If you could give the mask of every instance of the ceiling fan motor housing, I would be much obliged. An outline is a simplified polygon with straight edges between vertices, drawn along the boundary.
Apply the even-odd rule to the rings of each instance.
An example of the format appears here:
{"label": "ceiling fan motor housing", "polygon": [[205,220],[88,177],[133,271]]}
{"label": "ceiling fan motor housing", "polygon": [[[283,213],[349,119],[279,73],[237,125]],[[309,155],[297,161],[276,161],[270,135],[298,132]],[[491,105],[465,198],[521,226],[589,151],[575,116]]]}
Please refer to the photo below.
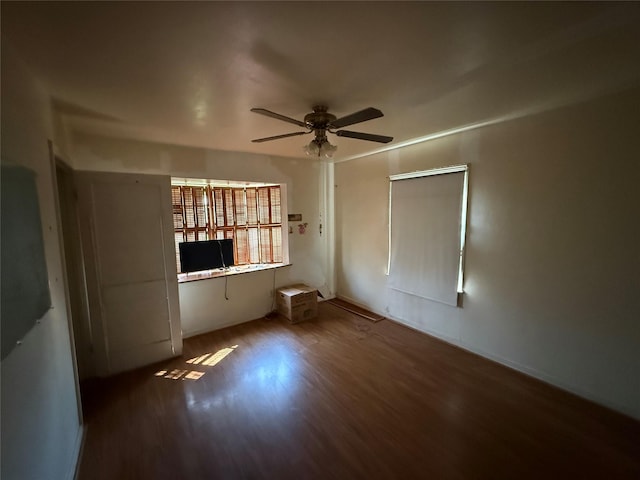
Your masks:
{"label": "ceiling fan motor housing", "polygon": [[304,116],[304,122],[308,127],[313,130],[326,130],[331,123],[335,121],[337,117],[327,112],[328,108],[325,106],[318,105],[313,107],[313,112],[308,114]]}

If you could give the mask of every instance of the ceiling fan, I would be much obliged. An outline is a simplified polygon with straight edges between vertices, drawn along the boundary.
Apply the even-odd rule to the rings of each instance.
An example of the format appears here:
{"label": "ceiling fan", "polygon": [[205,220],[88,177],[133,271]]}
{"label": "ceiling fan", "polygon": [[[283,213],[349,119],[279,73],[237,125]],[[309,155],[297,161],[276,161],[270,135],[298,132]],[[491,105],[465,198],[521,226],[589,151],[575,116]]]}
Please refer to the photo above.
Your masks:
{"label": "ceiling fan", "polygon": [[313,132],[315,137],[305,148],[306,155],[332,157],[337,148],[329,143],[326,134],[330,133],[338,136],[382,143],[388,143],[392,141],[393,137],[346,130],[336,130],[343,127],[382,117],[383,113],[378,109],[370,107],[346,116],[339,118],[328,112],[328,107],[321,105],[315,105],[311,113],[305,115],[304,120],[300,121],[262,108],[251,108],[252,112],[291,123],[307,130],[256,139],[251,142],[258,143],[311,133]]}

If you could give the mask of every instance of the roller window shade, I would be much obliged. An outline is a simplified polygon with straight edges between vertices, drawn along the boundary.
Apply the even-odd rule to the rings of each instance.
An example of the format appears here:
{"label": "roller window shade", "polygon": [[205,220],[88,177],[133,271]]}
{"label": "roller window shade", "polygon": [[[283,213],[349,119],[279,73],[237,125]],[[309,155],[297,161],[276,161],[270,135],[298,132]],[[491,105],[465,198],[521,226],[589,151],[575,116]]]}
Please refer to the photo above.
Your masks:
{"label": "roller window shade", "polygon": [[464,177],[464,172],[458,172],[393,181],[391,192],[391,225],[389,287],[398,291],[455,306],[457,302],[457,288],[460,259],[461,220]]}

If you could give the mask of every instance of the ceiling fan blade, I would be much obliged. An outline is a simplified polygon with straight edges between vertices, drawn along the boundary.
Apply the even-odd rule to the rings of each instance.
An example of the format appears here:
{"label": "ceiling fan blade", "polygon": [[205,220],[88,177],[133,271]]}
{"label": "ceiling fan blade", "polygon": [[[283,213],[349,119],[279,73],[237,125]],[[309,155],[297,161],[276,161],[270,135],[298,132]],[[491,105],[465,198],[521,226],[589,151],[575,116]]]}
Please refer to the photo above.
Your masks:
{"label": "ceiling fan blade", "polygon": [[252,140],[252,142],[257,143],[285,138],[294,136],[303,135],[311,132],[294,132],[292,133],[284,134],[280,135],[262,138]]}
{"label": "ceiling fan blade", "polygon": [[365,109],[349,115],[345,116],[334,121],[330,123],[330,128],[341,128],[350,125],[362,122],[381,117],[384,115],[380,110],[370,107]]}
{"label": "ceiling fan blade", "polygon": [[392,141],[393,137],[386,136],[366,133],[343,130],[335,132],[337,136],[353,138],[357,139],[370,141],[382,143],[388,143]]}
{"label": "ceiling fan blade", "polygon": [[303,122],[271,111],[261,108],[251,108],[251,112],[257,113],[273,118],[297,125],[301,127],[307,128],[307,125]]}

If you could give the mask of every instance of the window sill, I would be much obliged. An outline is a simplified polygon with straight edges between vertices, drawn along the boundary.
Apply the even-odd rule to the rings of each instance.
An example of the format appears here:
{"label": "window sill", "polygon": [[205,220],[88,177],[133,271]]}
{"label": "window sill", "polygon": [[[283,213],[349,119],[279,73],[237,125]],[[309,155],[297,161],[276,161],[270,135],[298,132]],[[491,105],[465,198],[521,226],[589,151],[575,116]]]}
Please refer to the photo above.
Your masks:
{"label": "window sill", "polygon": [[241,265],[230,267],[226,269],[220,269],[189,273],[181,273],[177,275],[178,283],[184,283],[201,280],[223,277],[260,271],[269,270],[290,266],[292,264],[286,263],[279,263],[275,264],[263,264]]}

